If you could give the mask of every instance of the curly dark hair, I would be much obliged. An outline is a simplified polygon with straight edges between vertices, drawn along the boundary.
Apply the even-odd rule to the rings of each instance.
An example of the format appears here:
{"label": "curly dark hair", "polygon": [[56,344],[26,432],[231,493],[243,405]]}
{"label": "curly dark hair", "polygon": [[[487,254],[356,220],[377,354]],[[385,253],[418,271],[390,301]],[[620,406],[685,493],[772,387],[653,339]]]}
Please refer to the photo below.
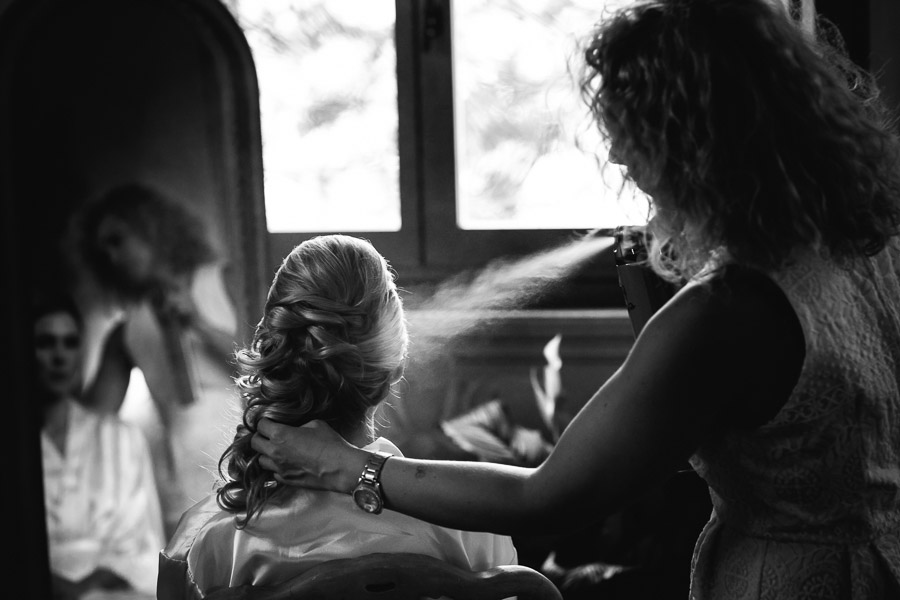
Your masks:
{"label": "curly dark hair", "polygon": [[114,187],[84,206],[77,218],[77,249],[85,264],[101,285],[127,298],[141,295],[144,291],[130,289],[110,262],[99,241],[99,228],[106,217],[115,217],[127,224],[130,229],[153,249],[157,261],[175,275],[184,275],[192,273],[199,267],[217,259],[217,252],[210,240],[204,223],[199,216],[184,204],[165,195],[156,189],[142,183],[130,183]]}
{"label": "curly dark hair", "polygon": [[241,425],[237,427],[235,438],[219,460],[219,472],[225,482],[218,491],[218,504],[225,510],[245,515],[236,517],[238,527],[245,526],[280,486],[258,463],[259,454],[251,448],[250,441],[262,417],[296,427],[314,419],[324,420],[345,436],[364,423],[373,434],[372,410],[388,396],[392,385],[400,378],[406,358],[408,335],[402,303],[389,264],[368,241],[349,236],[332,235],[315,237],[298,245],[283,261],[270,288],[263,315],[250,346],[235,353],[240,372],[236,381],[246,402]]}
{"label": "curly dark hair", "polygon": [[651,264],[663,278],[683,282],[707,268],[734,262],[771,272],[785,265],[795,251],[806,248],[837,258],[876,254],[900,228],[900,147],[871,76],[851,64],[837,45],[816,42],[792,23],[785,11],[764,0],[648,0],[632,4],[599,23],[585,45],[581,92],[610,147],[610,158],[625,165],[628,177],[650,196],[653,216],[648,226]]}

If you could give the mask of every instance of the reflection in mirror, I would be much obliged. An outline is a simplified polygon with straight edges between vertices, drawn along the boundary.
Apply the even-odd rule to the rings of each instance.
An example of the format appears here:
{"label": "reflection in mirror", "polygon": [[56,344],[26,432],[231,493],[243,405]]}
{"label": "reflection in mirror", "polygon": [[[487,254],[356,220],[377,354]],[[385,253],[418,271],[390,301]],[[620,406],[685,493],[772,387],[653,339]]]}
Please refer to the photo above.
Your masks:
{"label": "reflection in mirror", "polygon": [[223,409],[232,404],[230,356],[237,337],[236,311],[223,279],[229,265],[222,250],[214,244],[205,223],[187,202],[179,201],[146,184],[117,185],[78,209],[70,222],[65,256],[71,264],[73,294],[85,318],[86,361],[82,403],[103,413],[118,414],[141,427],[153,450],[154,464],[169,532],[191,500],[209,490],[209,469],[215,468],[208,455],[233,428]]}
{"label": "reflection in mirror", "polygon": [[[267,268],[257,85],[252,60],[242,32],[224,6],[215,0],[99,0],[75,4],[50,0],[0,0],[0,186],[5,204],[33,208],[34,218],[19,221],[18,239],[27,241],[20,256],[36,296],[55,297],[71,291],[83,316],[84,393],[63,424],[84,410],[106,414],[102,422],[118,419],[141,433],[149,449],[165,537],[188,507],[212,488],[217,458],[232,436],[240,402],[233,394],[231,350],[249,338],[262,305],[272,269]],[[66,559],[84,563],[66,572],[75,580],[101,567],[117,576],[98,576],[100,587],[118,588],[130,570],[92,551],[81,554],[50,552],[49,566],[57,573]],[[126,507],[132,516],[139,512],[139,494],[124,493],[128,481],[117,476],[102,503],[87,502],[90,513],[81,520],[99,537],[123,524],[96,525],[114,512],[103,507]],[[65,461],[57,471],[35,451],[36,471],[60,474],[58,492],[75,483],[94,484],[77,465],[95,460],[74,446],[72,436],[55,458]],[[147,542],[144,549],[152,548],[153,571],[161,545]],[[34,393],[30,409],[38,421],[42,412]],[[125,470],[105,465],[106,473]]]}
{"label": "reflection in mirror", "polygon": [[155,550],[163,541],[163,524],[158,493],[149,450],[140,430],[112,414],[95,410],[80,401],[83,319],[76,303],[60,291],[34,301],[31,315],[36,373],[33,390],[42,408],[41,446],[49,550],[54,598],[79,598],[88,593],[130,591],[130,598],[155,598]]}

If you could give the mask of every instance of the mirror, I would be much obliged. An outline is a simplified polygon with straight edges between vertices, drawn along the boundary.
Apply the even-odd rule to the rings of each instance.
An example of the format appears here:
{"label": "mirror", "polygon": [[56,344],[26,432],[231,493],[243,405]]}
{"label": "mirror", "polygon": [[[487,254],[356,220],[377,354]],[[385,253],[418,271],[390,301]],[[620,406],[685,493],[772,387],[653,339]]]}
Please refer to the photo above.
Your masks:
{"label": "mirror", "polygon": [[[27,316],[32,289],[60,292],[69,276],[63,241],[74,217],[91,201],[115,186],[134,182],[152,187],[200,216],[223,268],[222,288],[226,291],[235,322],[234,343],[248,341],[263,304],[273,269],[267,263],[258,93],[253,61],[242,32],[225,7],[215,0],[92,0],[76,3],[52,0],[0,0],[0,193],[3,201],[6,260],[11,286],[17,293],[4,301],[13,347],[30,349],[33,339]],[[31,527],[43,519],[40,473],[40,452],[35,429],[41,417],[39,407],[29,404],[29,379],[22,376],[20,424],[15,453],[23,455],[23,510]],[[187,412],[182,434],[189,437],[210,424],[197,421],[202,415]],[[26,372],[30,361],[27,351],[12,362]],[[218,458],[219,449],[190,448],[210,455],[210,465]],[[187,507],[173,506],[168,509],[167,527],[173,527],[172,516]],[[40,565],[45,547],[37,543],[33,554]],[[218,388],[219,397],[228,397],[227,383]],[[231,365],[220,365],[227,375]]]}

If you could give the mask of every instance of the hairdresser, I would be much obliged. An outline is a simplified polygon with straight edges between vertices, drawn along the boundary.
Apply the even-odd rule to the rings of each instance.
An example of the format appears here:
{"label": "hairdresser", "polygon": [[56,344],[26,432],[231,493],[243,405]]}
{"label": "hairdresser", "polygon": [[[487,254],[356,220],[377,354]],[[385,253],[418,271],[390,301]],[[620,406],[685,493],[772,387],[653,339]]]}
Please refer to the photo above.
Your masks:
{"label": "hairdresser", "polygon": [[[544,463],[533,469],[482,463],[389,458],[375,475],[385,507],[448,527],[511,534],[568,531],[616,511],[675,472],[687,458],[708,484],[715,508],[696,545],[691,578],[691,599],[900,599],[900,147],[879,109],[867,76],[795,26],[783,6],[760,0],[652,0],[631,4],[597,26],[584,51],[583,93],[616,161],[651,199],[650,261],[657,274],[685,285],[645,326],[623,364],[578,413]],[[262,464],[284,483],[350,493],[376,459],[372,453],[353,447],[320,421],[297,429],[263,419],[252,442]]]}

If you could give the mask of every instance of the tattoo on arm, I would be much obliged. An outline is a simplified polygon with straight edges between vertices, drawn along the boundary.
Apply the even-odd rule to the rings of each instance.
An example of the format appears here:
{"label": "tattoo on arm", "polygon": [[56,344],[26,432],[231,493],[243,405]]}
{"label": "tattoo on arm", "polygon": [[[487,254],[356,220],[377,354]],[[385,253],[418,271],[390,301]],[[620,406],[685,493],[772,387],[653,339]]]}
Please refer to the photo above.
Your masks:
{"label": "tattoo on arm", "polygon": [[418,466],[416,469],[415,478],[420,479],[425,477],[426,475],[426,470],[424,466]]}

